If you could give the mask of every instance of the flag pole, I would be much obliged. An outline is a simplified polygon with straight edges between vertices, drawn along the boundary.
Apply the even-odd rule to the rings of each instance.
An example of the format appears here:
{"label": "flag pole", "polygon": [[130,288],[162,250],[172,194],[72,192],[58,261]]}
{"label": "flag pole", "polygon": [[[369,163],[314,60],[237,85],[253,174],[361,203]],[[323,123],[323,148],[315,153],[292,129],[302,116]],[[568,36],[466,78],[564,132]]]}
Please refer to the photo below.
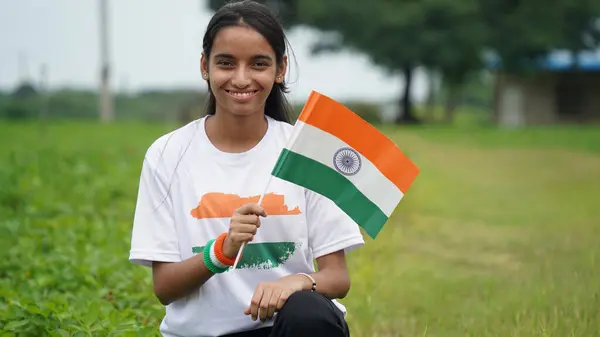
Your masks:
{"label": "flag pole", "polygon": [[[234,271],[241,258],[242,253],[246,246],[247,242],[243,242],[239,250],[235,261],[232,267]],[[262,194],[261,194],[257,203],[260,206],[265,195],[270,182],[273,176],[271,173],[268,180],[264,190]]]}

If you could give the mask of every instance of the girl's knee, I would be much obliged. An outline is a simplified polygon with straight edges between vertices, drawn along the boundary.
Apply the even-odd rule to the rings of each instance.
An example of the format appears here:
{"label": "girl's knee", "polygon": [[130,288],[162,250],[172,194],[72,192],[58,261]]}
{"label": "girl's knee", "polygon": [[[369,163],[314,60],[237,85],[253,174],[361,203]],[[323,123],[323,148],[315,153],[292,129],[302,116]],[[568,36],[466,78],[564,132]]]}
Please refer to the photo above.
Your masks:
{"label": "girl's knee", "polygon": [[274,327],[276,331],[285,331],[285,337],[291,332],[291,336],[305,336],[303,335],[341,337],[348,336],[347,330],[347,326],[342,313],[333,303],[331,300],[318,293],[309,291],[301,291],[291,295],[277,315]]}

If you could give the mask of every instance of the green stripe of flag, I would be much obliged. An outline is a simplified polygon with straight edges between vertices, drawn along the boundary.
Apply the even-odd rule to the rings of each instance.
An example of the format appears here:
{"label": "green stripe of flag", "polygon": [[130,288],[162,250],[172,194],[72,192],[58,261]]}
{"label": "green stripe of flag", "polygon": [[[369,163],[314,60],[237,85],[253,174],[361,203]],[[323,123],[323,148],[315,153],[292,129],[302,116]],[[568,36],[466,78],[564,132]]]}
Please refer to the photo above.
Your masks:
{"label": "green stripe of flag", "polygon": [[322,195],[330,199],[343,211],[347,214],[374,239],[382,228],[388,218],[379,208],[379,207],[366,197],[347,179],[332,168],[312,159],[284,148],[272,172],[273,175],[284,180],[297,184]]}

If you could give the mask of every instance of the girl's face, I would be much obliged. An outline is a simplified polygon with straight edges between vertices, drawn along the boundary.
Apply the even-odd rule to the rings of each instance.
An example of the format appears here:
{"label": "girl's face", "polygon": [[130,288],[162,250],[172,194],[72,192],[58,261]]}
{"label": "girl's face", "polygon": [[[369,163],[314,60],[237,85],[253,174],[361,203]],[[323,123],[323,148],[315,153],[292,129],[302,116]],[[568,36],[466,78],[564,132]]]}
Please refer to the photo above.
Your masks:
{"label": "girl's face", "polygon": [[263,113],[265,104],[273,85],[283,81],[287,64],[287,58],[282,59],[281,67],[277,67],[275,54],[268,41],[259,33],[250,27],[234,26],[221,29],[216,35],[211,52],[210,59],[206,59],[203,52],[202,57],[202,72],[204,77],[207,73],[211,88],[216,100],[217,109],[234,115],[245,116],[256,113]]}

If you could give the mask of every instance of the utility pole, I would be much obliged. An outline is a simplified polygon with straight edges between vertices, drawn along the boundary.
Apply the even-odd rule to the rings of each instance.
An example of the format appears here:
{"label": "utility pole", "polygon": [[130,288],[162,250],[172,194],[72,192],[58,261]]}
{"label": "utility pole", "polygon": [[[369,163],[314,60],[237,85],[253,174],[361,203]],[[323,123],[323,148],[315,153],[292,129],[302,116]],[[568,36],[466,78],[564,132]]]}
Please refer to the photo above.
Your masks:
{"label": "utility pole", "polygon": [[18,54],[18,64],[20,81],[20,85],[25,83],[33,85],[33,83],[30,83],[31,81],[28,64],[27,63],[27,56],[25,52],[21,51]]}
{"label": "utility pole", "polygon": [[40,110],[39,119],[43,127],[47,123],[48,115],[49,108],[48,107],[49,90],[48,89],[48,67],[45,63],[40,66],[39,90],[40,102]]}
{"label": "utility pole", "polygon": [[100,72],[100,98],[99,102],[100,114],[100,118],[102,122],[108,123],[114,121],[114,110],[112,96],[110,90],[110,72],[109,49],[108,18],[108,0],[99,0],[100,10],[100,56],[101,67]]}

